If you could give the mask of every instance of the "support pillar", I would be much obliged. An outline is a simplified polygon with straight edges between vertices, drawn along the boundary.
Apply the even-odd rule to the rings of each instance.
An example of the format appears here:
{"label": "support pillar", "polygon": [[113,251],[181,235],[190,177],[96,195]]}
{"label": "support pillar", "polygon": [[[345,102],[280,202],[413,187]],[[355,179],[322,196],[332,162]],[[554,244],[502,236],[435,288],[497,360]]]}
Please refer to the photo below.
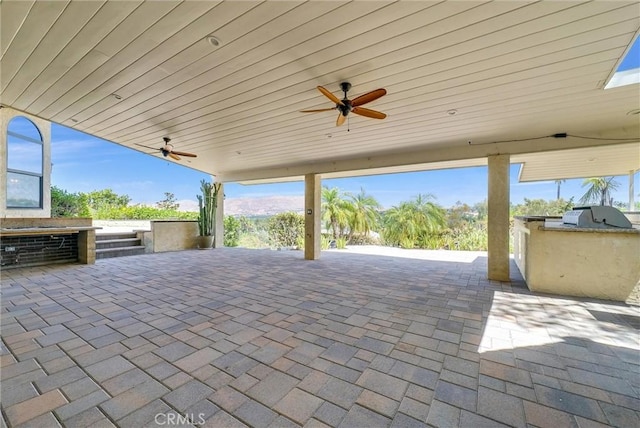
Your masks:
{"label": "support pillar", "polygon": [[488,276],[489,280],[510,281],[509,268],[509,250],[510,172],[510,155],[488,155]]}
{"label": "support pillar", "polygon": [[635,198],[634,192],[635,194],[634,187],[634,171],[630,169],[629,174],[629,194],[628,211],[635,211],[635,203],[634,196]]}
{"label": "support pillar", "polygon": [[215,218],[215,227],[214,231],[215,235],[213,247],[216,248],[220,248],[224,247],[224,184],[220,182],[220,188],[217,195],[216,205],[217,203]]}
{"label": "support pillar", "polygon": [[305,174],[305,237],[304,241],[305,249],[305,259],[310,260],[315,260],[320,257],[321,247],[321,241],[320,237],[321,233],[321,177],[319,174]]}

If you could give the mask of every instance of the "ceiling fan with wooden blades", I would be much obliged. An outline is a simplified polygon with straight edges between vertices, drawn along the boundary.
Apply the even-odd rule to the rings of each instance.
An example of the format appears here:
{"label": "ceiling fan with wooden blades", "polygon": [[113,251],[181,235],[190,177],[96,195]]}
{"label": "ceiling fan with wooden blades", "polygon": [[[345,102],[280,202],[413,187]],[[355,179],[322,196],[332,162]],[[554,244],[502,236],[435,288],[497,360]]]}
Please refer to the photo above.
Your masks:
{"label": "ceiling fan with wooden blades", "polygon": [[383,96],[387,93],[385,89],[378,89],[359,96],[350,101],[347,97],[347,93],[351,88],[350,82],[343,82],[339,85],[344,93],[344,98],[341,100],[325,88],[321,86],[316,87],[320,92],[337,105],[332,108],[305,110],[300,112],[309,113],[337,110],[340,112],[336,122],[336,126],[342,125],[350,112],[366,117],[378,119],[384,119],[387,115],[381,112],[361,107],[363,105],[373,101]]}
{"label": "ceiling fan with wooden blades", "polygon": [[159,150],[165,158],[168,156],[176,160],[181,160],[181,156],[190,157],[197,157],[197,155],[191,153],[179,151],[174,150],[173,145],[168,143],[172,140],[168,137],[163,137],[165,144],[163,147],[157,148],[151,147],[136,143],[136,145],[150,149],[155,150]]}

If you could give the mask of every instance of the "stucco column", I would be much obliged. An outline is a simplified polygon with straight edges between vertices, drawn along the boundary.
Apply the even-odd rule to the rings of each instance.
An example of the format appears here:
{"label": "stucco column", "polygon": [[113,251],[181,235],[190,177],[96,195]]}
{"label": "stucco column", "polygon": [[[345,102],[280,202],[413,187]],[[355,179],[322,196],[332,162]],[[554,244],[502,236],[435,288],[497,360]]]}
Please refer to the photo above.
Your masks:
{"label": "stucco column", "polygon": [[509,174],[510,164],[510,155],[488,155],[488,279],[502,281],[509,281],[509,224],[510,178]]}
{"label": "stucco column", "polygon": [[305,174],[305,237],[304,241],[305,249],[305,259],[310,260],[314,260],[320,258],[321,246],[321,241],[320,237],[321,229],[321,176],[317,174]]}
{"label": "stucco column", "polygon": [[219,248],[224,247],[224,184],[219,182],[220,186],[219,191],[217,195],[217,205],[215,217],[215,235],[213,248]]}
{"label": "stucco column", "polygon": [[635,211],[635,202],[634,198],[635,194],[634,187],[634,171],[632,170],[630,171],[629,172],[629,193],[628,211]]}

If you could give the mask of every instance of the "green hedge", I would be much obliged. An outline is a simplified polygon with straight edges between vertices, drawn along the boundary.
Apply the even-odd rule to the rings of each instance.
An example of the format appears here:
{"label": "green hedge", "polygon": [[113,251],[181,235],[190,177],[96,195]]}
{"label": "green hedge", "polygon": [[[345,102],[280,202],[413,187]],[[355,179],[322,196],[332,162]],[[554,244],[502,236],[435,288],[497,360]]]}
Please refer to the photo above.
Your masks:
{"label": "green hedge", "polygon": [[107,220],[150,220],[167,219],[190,220],[196,220],[198,216],[198,212],[185,212],[174,210],[167,210],[148,206],[134,205],[136,206],[116,207],[104,208],[96,210],[91,214],[94,219]]}

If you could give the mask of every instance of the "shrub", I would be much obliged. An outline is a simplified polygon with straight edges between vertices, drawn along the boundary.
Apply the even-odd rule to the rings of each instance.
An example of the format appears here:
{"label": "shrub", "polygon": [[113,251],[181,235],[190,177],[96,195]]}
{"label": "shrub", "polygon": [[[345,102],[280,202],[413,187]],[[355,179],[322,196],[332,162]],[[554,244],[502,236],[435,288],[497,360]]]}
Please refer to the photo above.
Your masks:
{"label": "shrub", "polygon": [[338,237],[336,241],[336,245],[337,249],[345,249],[346,247],[347,242],[347,238],[345,237]]}
{"label": "shrub", "polygon": [[349,245],[380,245],[380,240],[378,237],[369,235],[355,235],[351,237],[350,238],[348,242]]}
{"label": "shrub", "polygon": [[103,220],[145,220],[168,219],[193,220],[197,218],[198,213],[194,212],[184,212],[172,210],[165,210],[154,207],[138,205],[133,206],[117,207],[105,207],[94,211],[93,218]]}
{"label": "shrub", "polygon": [[330,242],[331,240],[329,236],[325,235],[321,235],[321,250],[328,250],[330,246]]}
{"label": "shrub", "polygon": [[298,241],[298,237],[304,236],[304,217],[300,214],[293,212],[287,212],[275,215],[269,219],[267,228],[271,245],[276,248],[289,247],[295,247]]}
{"label": "shrub", "polygon": [[239,245],[241,225],[241,221],[233,216],[225,216],[224,221],[224,245],[228,247],[236,247]]}
{"label": "shrub", "polygon": [[96,217],[95,213],[104,210],[123,208],[126,208],[131,200],[128,195],[118,195],[110,189],[104,189],[102,190],[97,190],[86,193],[80,193],[80,195],[86,202],[92,213],[94,218],[108,219],[104,217]]}
{"label": "shrub", "polygon": [[86,200],[82,195],[68,192],[55,186],[51,186],[51,217],[90,217],[89,207],[88,206]]}
{"label": "shrub", "polygon": [[479,222],[474,224],[468,224],[454,229],[450,229],[440,233],[429,235],[419,242],[420,248],[433,249],[459,250],[462,251],[486,251],[488,247],[488,241],[486,227],[484,223]]}
{"label": "shrub", "polygon": [[260,230],[255,232],[249,233],[242,233],[239,238],[239,246],[244,248],[257,249],[269,248],[269,238],[268,233],[264,230]]}

